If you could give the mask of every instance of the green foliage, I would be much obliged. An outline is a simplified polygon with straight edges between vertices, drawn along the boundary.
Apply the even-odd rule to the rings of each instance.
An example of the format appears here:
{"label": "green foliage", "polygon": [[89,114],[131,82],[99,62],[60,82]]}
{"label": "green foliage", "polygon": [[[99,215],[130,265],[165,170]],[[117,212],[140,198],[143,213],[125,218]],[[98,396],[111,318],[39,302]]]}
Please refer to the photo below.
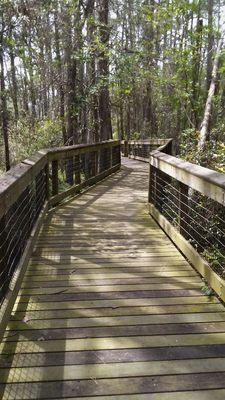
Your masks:
{"label": "green foliage", "polygon": [[214,295],[214,291],[206,284],[202,287],[202,291],[205,295],[210,297]]}
{"label": "green foliage", "polygon": [[10,146],[14,163],[16,163],[34,153],[34,152],[47,147],[52,147],[62,145],[61,125],[60,120],[53,121],[47,117],[45,120],[37,122],[35,127],[30,126],[30,121],[26,119],[20,121],[15,129],[15,126],[11,126],[10,131]]}
{"label": "green foliage", "polygon": [[195,162],[197,151],[198,140],[199,132],[196,132],[194,128],[190,128],[183,131],[180,137],[180,155],[188,161]]}

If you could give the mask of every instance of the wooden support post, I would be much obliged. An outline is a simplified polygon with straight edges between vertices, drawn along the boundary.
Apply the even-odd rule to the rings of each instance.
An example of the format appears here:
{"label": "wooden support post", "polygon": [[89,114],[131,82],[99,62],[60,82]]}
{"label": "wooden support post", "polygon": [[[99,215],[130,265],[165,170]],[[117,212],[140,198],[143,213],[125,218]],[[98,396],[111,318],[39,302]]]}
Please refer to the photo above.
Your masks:
{"label": "wooden support post", "polygon": [[66,183],[67,183],[71,186],[75,185],[74,184],[74,161],[73,157],[72,157],[65,161],[65,167],[66,179]]}
{"label": "wooden support post", "polygon": [[121,166],[121,144],[120,146],[119,144],[118,149],[119,162],[120,168]]}
{"label": "wooden support post", "polygon": [[52,196],[53,196],[57,195],[59,191],[58,178],[58,160],[53,160],[52,163]]}
{"label": "wooden support post", "polygon": [[6,220],[5,216],[3,216],[0,221],[0,228],[1,226],[0,235],[0,285],[2,289],[1,288],[0,301],[1,301],[4,296],[5,292],[7,289],[7,284],[9,283],[7,277],[7,261],[6,257],[7,245],[6,241],[7,239],[6,224]]}
{"label": "wooden support post", "polygon": [[101,150],[98,150],[97,155],[97,174],[100,174],[101,170]]}
{"label": "wooden support post", "polygon": [[80,167],[80,155],[76,155],[75,158],[75,185],[79,185],[81,182]]}
{"label": "wooden support post", "polygon": [[109,152],[109,169],[111,169],[113,164],[113,149],[115,152],[115,147],[114,149],[111,145],[108,150]]}
{"label": "wooden support post", "polygon": [[186,232],[187,234],[187,224],[186,224],[188,212],[188,190],[189,190],[188,186],[184,184],[181,182],[179,182],[179,228],[180,232],[184,237]]}
{"label": "wooden support post", "polygon": [[97,167],[96,160],[96,152],[95,150],[92,154],[91,152],[91,161],[92,167],[91,176],[96,176],[96,171]]}
{"label": "wooden support post", "polygon": [[149,185],[148,198],[148,202],[152,204],[156,205],[156,168],[150,164],[149,169]]}
{"label": "wooden support post", "polygon": [[128,142],[126,139],[124,142],[124,157],[128,157],[128,152],[129,154],[128,147]]}
{"label": "wooden support post", "polygon": [[170,155],[174,154],[173,153],[173,143],[171,140],[166,146],[165,150],[164,148],[164,153]]}
{"label": "wooden support post", "polygon": [[49,177],[50,179],[49,168],[49,163],[47,163],[45,167],[45,172],[46,188],[46,199],[49,200],[50,198],[50,181]]}
{"label": "wooden support post", "polygon": [[155,172],[155,198],[156,206],[159,212],[162,213],[164,192],[164,174],[158,169],[156,169]]}

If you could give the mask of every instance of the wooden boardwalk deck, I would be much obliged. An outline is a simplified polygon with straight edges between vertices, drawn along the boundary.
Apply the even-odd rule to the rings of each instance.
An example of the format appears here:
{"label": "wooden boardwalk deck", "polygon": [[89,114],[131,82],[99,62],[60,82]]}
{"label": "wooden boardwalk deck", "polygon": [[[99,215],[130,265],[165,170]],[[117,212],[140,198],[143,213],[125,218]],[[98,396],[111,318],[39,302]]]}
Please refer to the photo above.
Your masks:
{"label": "wooden boardwalk deck", "polygon": [[220,400],[225,399],[225,309],[216,298],[208,298],[201,290],[203,282],[148,214],[147,205],[148,170],[145,164],[126,160],[126,165],[121,172],[111,177],[79,197],[50,212],[46,219],[18,297],[1,348],[0,365],[0,387],[2,399],[47,399],[148,400]]}

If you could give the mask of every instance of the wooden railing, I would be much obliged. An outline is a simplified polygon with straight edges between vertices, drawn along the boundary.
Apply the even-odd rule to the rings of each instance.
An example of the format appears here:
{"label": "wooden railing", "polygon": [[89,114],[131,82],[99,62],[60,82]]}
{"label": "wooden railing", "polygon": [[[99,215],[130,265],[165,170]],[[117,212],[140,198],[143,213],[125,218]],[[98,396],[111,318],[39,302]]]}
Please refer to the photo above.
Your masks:
{"label": "wooden railing", "polygon": [[157,149],[170,154],[172,153],[172,146],[173,140],[171,139],[161,139],[153,138],[155,139],[133,141],[135,140],[129,141],[122,141],[121,144],[121,152],[124,157],[128,157],[132,159],[135,159],[140,161],[149,162],[150,153],[154,150]]}
{"label": "wooden railing", "polygon": [[119,169],[121,165],[119,141],[108,141],[95,144],[57,148],[38,152],[28,160],[23,161],[0,178],[0,299],[2,303],[0,321],[7,308],[9,312],[20,284],[20,278],[28,260],[36,237],[38,233],[43,217],[49,206],[54,206],[66,197],[78,193],[83,189],[96,183]]}
{"label": "wooden railing", "polygon": [[[215,290],[220,297],[225,301],[225,281],[220,277],[225,275],[225,174],[224,174],[189,163],[158,150],[151,152],[150,161],[149,209],[151,214],[181,251],[206,280],[211,288]],[[205,290],[210,295],[210,290],[206,285]]]}

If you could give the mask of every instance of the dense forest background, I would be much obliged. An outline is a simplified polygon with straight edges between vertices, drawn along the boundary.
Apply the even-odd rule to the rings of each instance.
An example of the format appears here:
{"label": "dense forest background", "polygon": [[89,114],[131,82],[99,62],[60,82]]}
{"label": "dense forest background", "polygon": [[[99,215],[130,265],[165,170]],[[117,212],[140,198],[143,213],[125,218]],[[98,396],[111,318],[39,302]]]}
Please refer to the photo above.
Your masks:
{"label": "dense forest background", "polygon": [[[178,151],[185,158],[225,171],[225,56],[223,49],[224,1],[220,0],[36,0],[1,0],[0,9],[0,150],[0,167],[2,171],[36,150],[45,147],[98,141],[112,138],[145,139],[152,137],[175,137]],[[203,124],[207,127],[203,133]]]}

